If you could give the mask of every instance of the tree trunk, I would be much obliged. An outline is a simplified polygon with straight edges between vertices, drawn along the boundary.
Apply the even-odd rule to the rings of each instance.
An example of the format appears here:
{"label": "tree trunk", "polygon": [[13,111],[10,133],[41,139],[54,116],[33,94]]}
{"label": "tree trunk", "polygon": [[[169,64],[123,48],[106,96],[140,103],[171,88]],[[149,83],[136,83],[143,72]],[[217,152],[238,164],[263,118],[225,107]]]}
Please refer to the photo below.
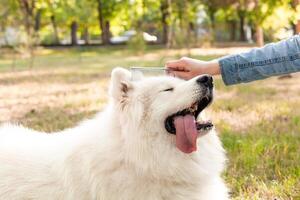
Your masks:
{"label": "tree trunk", "polygon": [[32,37],[34,26],[33,28],[34,13],[34,9],[35,7],[34,2],[30,2],[27,0],[19,0],[20,4],[21,7],[24,14],[24,23],[27,35],[28,35],[29,39],[33,39],[30,37]]}
{"label": "tree trunk", "polygon": [[168,34],[169,30],[169,27],[167,21],[168,18],[170,14],[169,11],[169,0],[162,0],[161,3],[160,9],[161,11],[161,20],[163,32],[162,35],[162,42],[163,44],[167,44],[168,40],[169,32]]}
{"label": "tree trunk", "polygon": [[106,40],[105,44],[109,44],[110,42],[111,35],[110,28],[110,21],[105,21],[105,32],[104,30],[105,36],[105,40]]}
{"label": "tree trunk", "polygon": [[216,10],[214,7],[210,6],[208,6],[207,13],[208,11],[208,15],[210,22],[210,28],[209,26],[210,35],[209,39],[205,42],[208,42],[210,46],[211,45],[215,42],[216,38],[215,30],[216,26],[215,14]]}
{"label": "tree trunk", "polygon": [[34,59],[35,53],[34,51],[38,41],[38,34],[37,29],[40,27],[36,27],[36,22],[39,21],[39,16],[35,14],[36,5],[34,0],[20,0],[17,2],[19,2],[21,9],[24,15],[24,24],[27,35],[26,49],[27,48],[28,48],[29,56],[30,56],[29,67],[32,68],[33,68],[34,64]]}
{"label": "tree trunk", "polygon": [[242,11],[238,11],[238,15],[240,20],[239,23],[240,21],[240,28],[239,26],[240,30],[240,41],[244,41],[246,40],[245,29],[244,30],[245,22],[245,12],[241,10]]}
{"label": "tree trunk", "polygon": [[295,28],[295,32],[296,34],[300,34],[300,20],[298,20],[296,25]]}
{"label": "tree trunk", "polygon": [[[167,40],[166,47],[169,48],[172,46],[174,35],[173,20],[171,16],[170,18],[170,22],[168,27]],[[172,2],[172,0],[167,0],[168,2],[169,7],[168,10],[169,13],[172,13],[172,6],[170,6]]]}
{"label": "tree trunk", "polygon": [[85,44],[89,44],[89,32],[88,27],[85,27],[83,31],[83,39],[85,42]]}
{"label": "tree trunk", "polygon": [[256,25],[256,32],[255,36],[256,38],[256,42],[257,46],[262,47],[264,44],[264,35],[262,27],[260,25]]}
{"label": "tree trunk", "polygon": [[[294,26],[294,32],[295,34],[299,34],[300,32],[300,20],[299,17],[295,25]],[[295,11],[298,5],[299,7],[300,3],[300,0],[294,0],[292,3],[292,7],[293,7]]]}
{"label": "tree trunk", "polygon": [[192,36],[191,36],[193,39],[193,41],[196,41],[197,37],[197,34],[196,27],[194,22],[189,22],[189,29],[191,32]]}
{"label": "tree trunk", "polygon": [[58,33],[57,26],[55,18],[55,16],[53,15],[50,17],[53,28],[54,38],[54,42],[55,44],[59,44],[59,38]]}
{"label": "tree trunk", "polygon": [[41,22],[41,18],[42,10],[40,9],[38,9],[36,14],[35,17],[35,21],[34,28],[35,32],[38,32],[40,30]]}
{"label": "tree trunk", "polygon": [[71,25],[71,45],[76,45],[78,44],[77,37],[77,30],[78,26],[76,21],[73,21]]}
{"label": "tree trunk", "polygon": [[101,30],[101,34],[102,44],[106,45],[109,44],[109,30],[106,30],[107,26],[109,29],[109,22],[107,21],[105,21],[103,14],[103,9],[102,11],[103,7],[102,0],[97,0],[98,5],[97,7],[98,13],[98,17],[99,25]]}
{"label": "tree trunk", "polygon": [[235,20],[231,20],[228,22],[230,29],[229,27],[230,31],[230,41],[235,41],[236,39],[236,26],[237,24]]}
{"label": "tree trunk", "polygon": [[216,25],[215,18],[215,14],[213,10],[210,14],[211,26],[211,27],[214,33]]}

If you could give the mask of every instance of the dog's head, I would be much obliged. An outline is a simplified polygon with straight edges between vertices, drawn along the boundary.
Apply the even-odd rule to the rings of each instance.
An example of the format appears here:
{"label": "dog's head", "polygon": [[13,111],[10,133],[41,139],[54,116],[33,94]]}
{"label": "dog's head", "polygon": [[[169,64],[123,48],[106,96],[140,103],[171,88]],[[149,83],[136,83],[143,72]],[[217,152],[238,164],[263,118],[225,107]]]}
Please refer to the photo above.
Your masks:
{"label": "dog's head", "polygon": [[202,75],[187,81],[172,77],[164,76],[160,77],[142,78],[139,80],[132,81],[130,72],[122,68],[115,68],[112,73],[110,89],[110,95],[113,100],[113,104],[116,110],[122,131],[125,136],[126,140],[130,140],[139,138],[148,139],[147,144],[158,140],[163,141],[165,145],[173,146],[185,153],[190,153],[197,150],[196,142],[198,137],[207,133],[212,127],[212,123],[201,120],[200,113],[211,103],[213,96],[213,81],[211,76],[207,75]]}

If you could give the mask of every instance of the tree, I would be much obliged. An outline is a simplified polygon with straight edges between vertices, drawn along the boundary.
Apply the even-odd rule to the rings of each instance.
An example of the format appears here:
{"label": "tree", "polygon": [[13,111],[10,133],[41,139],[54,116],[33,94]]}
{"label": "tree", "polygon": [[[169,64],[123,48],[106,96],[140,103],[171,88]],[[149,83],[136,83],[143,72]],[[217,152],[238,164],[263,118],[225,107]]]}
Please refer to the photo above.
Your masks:
{"label": "tree", "polygon": [[218,9],[223,8],[229,5],[231,3],[224,0],[202,0],[203,4],[205,5],[206,11],[210,20],[211,26],[211,30],[214,34],[215,26],[215,14]]}
{"label": "tree", "polygon": [[47,6],[45,14],[45,17],[49,17],[50,18],[50,22],[52,26],[53,30],[53,42],[54,44],[58,44],[60,43],[59,38],[58,28],[58,24],[57,20],[58,16],[61,12],[60,12],[62,8],[61,5],[61,1],[50,0],[46,0]]}
{"label": "tree", "polygon": [[296,13],[296,17],[294,27],[294,32],[295,34],[300,33],[300,13],[299,15],[300,11],[300,0],[293,0],[292,2],[292,6]]}
{"label": "tree", "polygon": [[168,39],[167,47],[176,46],[189,48],[193,40],[195,43],[196,30],[195,23],[197,19],[196,15],[198,10],[199,4],[200,6],[199,1],[193,0],[184,1],[178,0],[171,0],[173,1],[169,1],[169,7],[168,24],[169,24],[168,28],[167,41]]}
{"label": "tree", "polygon": [[38,45],[39,35],[41,16],[41,8],[42,6],[40,1],[32,0],[18,0],[18,2],[21,12],[24,16],[23,21],[24,25],[27,35],[27,42],[26,44],[29,51],[30,59],[30,67],[33,67],[34,63],[34,51],[36,46]]}
{"label": "tree", "polygon": [[215,15],[217,11],[221,9],[225,11],[226,9],[226,18],[227,18],[231,28],[230,27],[231,33],[231,39],[235,39],[235,34],[237,18],[239,22],[240,41],[244,41],[246,40],[245,29],[246,19],[248,12],[248,8],[250,1],[251,0],[202,0],[206,7],[206,10],[210,19],[211,23],[211,28],[212,32],[214,32],[216,20],[215,19]]}
{"label": "tree", "polygon": [[5,0],[0,0],[1,1],[0,6],[0,31],[4,31],[7,26],[12,23],[16,25],[19,25],[21,20],[20,13],[18,8],[19,6],[17,1]]}
{"label": "tree", "polygon": [[77,21],[72,21],[71,26],[71,45],[73,45],[73,46],[78,44],[78,40],[77,35],[78,26]]}
{"label": "tree", "polygon": [[268,17],[272,15],[276,7],[284,3],[286,3],[286,1],[282,0],[254,0],[253,3],[253,9],[251,12],[252,21],[254,22],[256,32],[255,35],[256,42],[258,46],[263,46],[264,44],[264,32],[262,26],[264,22],[267,18]]}
{"label": "tree", "polygon": [[168,38],[169,34],[169,18],[171,11],[171,0],[161,0],[160,5],[161,16],[162,32],[162,43],[166,45],[169,40]]}
{"label": "tree", "polygon": [[88,32],[89,26],[90,26],[95,22],[96,18],[96,11],[95,6],[96,8],[96,4],[95,2],[91,0],[87,1],[77,0],[61,0],[61,4],[60,5],[61,9],[60,13],[57,13],[57,15],[61,19],[59,20],[65,23],[67,22],[68,23],[70,28],[71,44],[73,45],[77,45],[78,43],[78,32],[81,31],[81,32],[86,34],[85,38],[85,42],[88,43]]}
{"label": "tree", "polygon": [[110,28],[110,21],[116,16],[118,12],[122,7],[123,4],[123,6],[128,3],[126,0],[108,0],[110,1],[102,0],[96,0],[97,6],[98,16],[98,20],[99,26],[101,30],[101,35],[102,43],[105,45],[109,44],[110,42],[111,33]]}
{"label": "tree", "polygon": [[264,36],[263,25],[267,18],[271,16],[274,12],[277,7],[288,2],[290,0],[229,0],[225,3],[229,3],[237,10],[237,14],[240,20],[240,38],[243,42],[245,39],[245,32],[244,28],[246,21],[252,25],[255,30],[255,40],[258,46],[263,46],[264,44]]}
{"label": "tree", "polygon": [[80,29],[82,38],[85,42],[85,44],[89,44],[89,32],[92,27],[97,25],[97,11],[95,8],[97,4],[93,1],[91,0],[83,2],[82,0],[79,0],[78,4],[77,2],[78,8],[81,12],[79,13],[79,17]]}

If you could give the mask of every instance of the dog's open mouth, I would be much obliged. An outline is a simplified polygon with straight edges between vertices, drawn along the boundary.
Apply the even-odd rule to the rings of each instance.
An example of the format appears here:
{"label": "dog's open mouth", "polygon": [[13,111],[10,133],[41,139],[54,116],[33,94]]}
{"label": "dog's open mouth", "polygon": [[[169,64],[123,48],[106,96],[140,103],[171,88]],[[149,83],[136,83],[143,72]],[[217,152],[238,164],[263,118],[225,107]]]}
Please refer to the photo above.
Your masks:
{"label": "dog's open mouth", "polygon": [[213,128],[213,124],[209,121],[196,121],[199,114],[211,103],[212,99],[212,95],[209,95],[194,103],[189,107],[185,109],[175,113],[167,117],[165,121],[165,127],[168,132],[176,135],[176,145],[182,152],[186,153],[190,153],[197,150],[197,137],[206,133]]}

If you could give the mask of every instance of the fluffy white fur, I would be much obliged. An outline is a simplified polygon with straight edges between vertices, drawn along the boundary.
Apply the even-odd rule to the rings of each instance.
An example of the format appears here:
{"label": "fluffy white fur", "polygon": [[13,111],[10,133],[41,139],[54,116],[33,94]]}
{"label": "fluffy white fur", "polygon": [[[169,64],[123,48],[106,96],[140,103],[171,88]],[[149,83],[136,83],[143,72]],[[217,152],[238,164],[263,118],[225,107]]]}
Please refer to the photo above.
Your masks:
{"label": "fluffy white fur", "polygon": [[[75,127],[56,133],[50,134],[42,133],[22,127],[7,124],[0,127],[0,199],[11,200],[29,199],[52,200],[155,200],[218,200],[227,199],[227,190],[219,175],[223,169],[225,160],[224,151],[215,132],[211,131],[198,139],[198,151],[187,155],[175,147],[175,136],[166,131],[164,125],[164,119],[169,115],[189,106],[201,93],[195,79],[184,81],[170,77],[148,78],[138,81],[130,81],[130,74],[126,69],[116,68],[112,73],[110,89],[110,102],[106,109],[93,119],[86,121]],[[175,87],[174,91],[162,92],[169,87]]]}

